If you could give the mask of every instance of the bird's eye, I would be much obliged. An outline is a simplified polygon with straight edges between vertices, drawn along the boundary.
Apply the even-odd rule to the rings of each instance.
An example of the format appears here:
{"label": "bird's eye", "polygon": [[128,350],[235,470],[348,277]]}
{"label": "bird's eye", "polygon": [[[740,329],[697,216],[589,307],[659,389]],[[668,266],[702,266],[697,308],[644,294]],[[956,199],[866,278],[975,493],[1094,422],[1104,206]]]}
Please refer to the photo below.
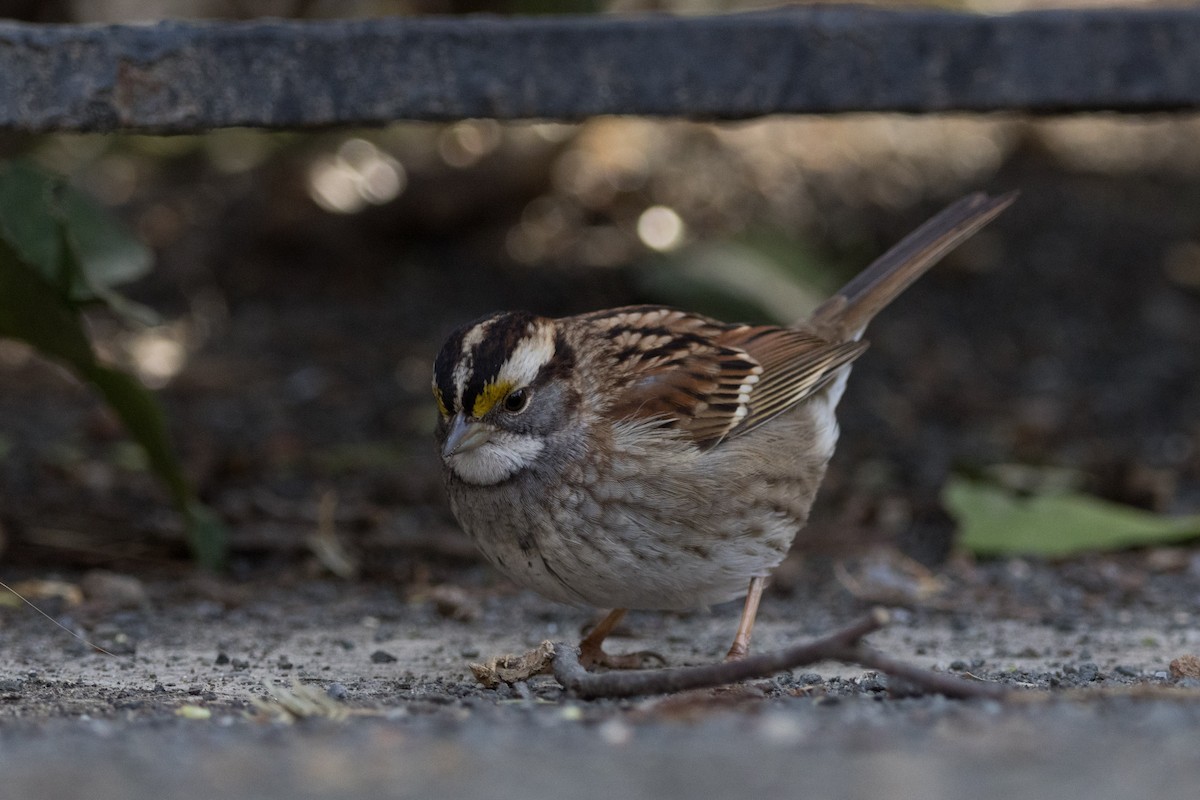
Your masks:
{"label": "bird's eye", "polygon": [[504,398],[503,405],[505,411],[512,414],[523,412],[528,405],[530,394],[529,389],[521,388],[511,392]]}

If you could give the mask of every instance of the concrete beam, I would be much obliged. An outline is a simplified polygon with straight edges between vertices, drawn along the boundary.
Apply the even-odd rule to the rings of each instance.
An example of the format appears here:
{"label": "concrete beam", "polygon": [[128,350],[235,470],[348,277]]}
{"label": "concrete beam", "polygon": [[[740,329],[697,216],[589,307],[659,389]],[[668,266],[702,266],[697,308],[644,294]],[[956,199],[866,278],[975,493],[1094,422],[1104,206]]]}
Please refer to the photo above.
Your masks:
{"label": "concrete beam", "polygon": [[147,26],[95,26],[0,23],[0,131],[132,131],[185,133],[223,127],[299,128],[381,124],[400,119],[442,120],[472,117],[576,119],[605,113],[735,119],[782,113],[993,111],[1050,112],[1107,110],[1133,112],[1200,108],[1200,9],[1038,11],[991,17],[963,13],[827,6],[719,16],[408,17],[358,21],[202,23],[168,22]]}

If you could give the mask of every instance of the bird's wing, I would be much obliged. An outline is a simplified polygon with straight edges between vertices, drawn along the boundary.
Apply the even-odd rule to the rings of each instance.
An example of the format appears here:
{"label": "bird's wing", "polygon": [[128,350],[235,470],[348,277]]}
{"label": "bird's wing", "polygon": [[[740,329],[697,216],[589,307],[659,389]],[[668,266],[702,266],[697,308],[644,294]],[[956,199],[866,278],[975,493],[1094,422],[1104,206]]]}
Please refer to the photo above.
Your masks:
{"label": "bird's wing", "polygon": [[865,342],[835,343],[798,328],[725,324],[703,316],[657,306],[639,306],[600,312],[585,317],[612,343],[627,380],[607,412],[612,420],[658,419],[687,433],[699,446],[709,448],[751,430],[800,403],[821,389],[837,370],[865,351]]}

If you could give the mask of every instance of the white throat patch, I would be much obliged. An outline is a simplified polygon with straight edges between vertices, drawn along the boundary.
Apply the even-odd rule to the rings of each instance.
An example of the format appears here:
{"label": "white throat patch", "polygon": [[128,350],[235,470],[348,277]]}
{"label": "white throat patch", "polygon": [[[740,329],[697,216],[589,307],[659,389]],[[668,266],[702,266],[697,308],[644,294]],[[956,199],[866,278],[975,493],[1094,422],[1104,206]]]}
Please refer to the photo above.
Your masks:
{"label": "white throat patch", "polygon": [[507,479],[534,462],[544,447],[543,441],[533,437],[498,430],[488,442],[476,448],[450,456],[446,463],[456,476],[467,483],[482,486],[493,485]]}

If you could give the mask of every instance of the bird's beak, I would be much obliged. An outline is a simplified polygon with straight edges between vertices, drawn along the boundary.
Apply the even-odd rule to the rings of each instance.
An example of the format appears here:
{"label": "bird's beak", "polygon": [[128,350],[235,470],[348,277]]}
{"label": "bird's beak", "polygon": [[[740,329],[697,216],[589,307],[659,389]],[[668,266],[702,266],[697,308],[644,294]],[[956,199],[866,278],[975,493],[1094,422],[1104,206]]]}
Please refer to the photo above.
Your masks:
{"label": "bird's beak", "polygon": [[461,412],[454,416],[450,424],[450,428],[442,449],[442,458],[448,458],[456,454],[467,452],[476,449],[489,441],[493,432],[491,426],[481,423],[471,421]]}

